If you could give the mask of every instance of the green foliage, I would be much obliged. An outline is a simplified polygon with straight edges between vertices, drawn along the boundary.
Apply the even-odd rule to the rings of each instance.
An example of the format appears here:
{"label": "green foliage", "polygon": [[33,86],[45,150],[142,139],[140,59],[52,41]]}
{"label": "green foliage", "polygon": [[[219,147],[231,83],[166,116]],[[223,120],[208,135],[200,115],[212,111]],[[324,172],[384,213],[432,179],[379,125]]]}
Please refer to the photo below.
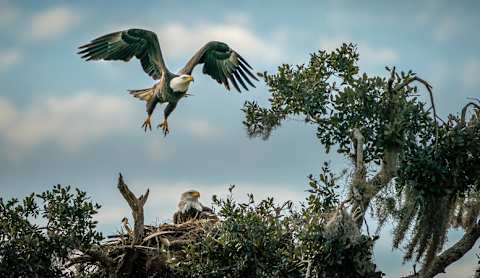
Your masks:
{"label": "green foliage", "polygon": [[337,184],[338,179],[342,176],[335,176],[332,172],[328,163],[324,161],[324,164],[321,169],[318,179],[311,175],[308,177],[309,181],[309,185],[310,189],[307,191],[311,194],[306,198],[307,204],[308,205],[303,207],[304,209],[303,213],[312,216],[312,217],[317,214],[323,214],[328,213],[332,211],[338,206],[339,202],[338,196],[335,191],[340,187]]}
{"label": "green foliage", "polygon": [[[395,231],[395,243],[396,247],[404,238],[408,227],[412,226],[412,238],[407,245],[406,259],[410,259],[415,252],[417,261],[424,256],[424,264],[429,265],[437,252],[441,249],[445,241],[447,232],[451,225],[455,223],[454,217],[456,209],[465,207],[464,202],[467,201],[471,208],[475,208],[478,198],[480,179],[480,121],[475,118],[466,125],[459,117],[450,115],[449,120],[438,128],[438,134],[435,138],[431,135],[431,140],[424,140],[424,144],[410,144],[403,154],[397,182],[398,191],[403,193],[403,202],[400,202],[400,209],[396,216],[399,224]],[[466,208],[468,221],[458,220],[457,225],[467,228],[477,222],[479,210],[473,210]],[[459,212],[457,217],[463,217],[463,212]]]}
{"label": "green foliage", "polygon": [[431,131],[432,121],[423,103],[418,101],[416,95],[417,87],[399,86],[415,77],[413,72],[394,74],[391,81],[380,77],[370,77],[365,74],[360,74],[357,65],[359,56],[354,45],[350,44],[343,44],[340,48],[330,53],[323,51],[312,54],[308,65],[291,66],[283,64],[275,74],[261,74],[271,91],[270,108],[264,108],[253,102],[246,102],[243,110],[246,116],[244,123],[250,136],[261,136],[266,139],[274,129],[290,116],[303,115],[305,122],[316,125],[318,139],[329,151],[332,146],[337,146],[337,152],[350,156],[351,150],[351,137],[353,128],[361,128],[366,144],[365,162],[375,161],[379,162],[385,148],[396,149],[404,146],[408,140],[414,139],[419,132]]}
{"label": "green foliage", "polygon": [[[447,123],[439,124],[432,114],[434,103],[430,109],[418,97],[417,88],[413,82],[424,85],[430,92],[431,86],[411,71],[398,73],[387,67],[388,77],[371,76],[360,74],[357,64],[359,56],[354,45],[344,44],[333,52],[319,51],[311,55],[308,64],[293,66],[285,64],[280,66],[274,74],[261,74],[271,92],[269,107],[262,107],[255,102],[246,102],[243,109],[245,116],[244,124],[250,136],[260,136],[267,140],[273,130],[292,117],[302,117],[306,123],[314,125],[317,131],[316,136],[328,151],[333,147],[340,153],[355,161],[355,141],[352,137],[353,130],[359,129],[365,139],[363,163],[385,163],[387,157],[394,159],[387,170],[395,179],[395,187],[379,185],[385,172],[381,174],[372,187],[383,186],[376,203],[380,227],[388,218],[396,221],[394,247],[398,247],[403,241],[407,241],[405,259],[423,260],[427,267],[442,248],[452,222],[465,228],[477,222],[480,210],[467,207],[477,208],[480,185],[480,105],[471,101],[464,109],[461,117],[450,115]],[[467,122],[464,117],[468,106],[474,107],[472,119]]]}
{"label": "green foliage", "polygon": [[185,248],[186,256],[176,267],[182,273],[188,273],[194,277],[304,277],[308,271],[311,277],[381,277],[381,272],[376,272],[372,259],[373,238],[361,235],[354,223],[345,211],[336,212],[335,209],[338,205],[338,197],[335,192],[337,178],[331,174],[326,164],[318,181],[310,176],[310,193],[305,204],[297,210],[290,201],[278,206],[271,198],[256,203],[251,194],[247,203],[237,203],[230,197],[226,199],[213,198],[222,221],[215,226],[206,229],[201,239]]}
{"label": "green foliage", "polygon": [[[112,270],[122,273],[123,264],[118,264],[120,258],[135,260],[133,272],[143,277],[150,273],[172,277],[305,277],[307,271],[313,277],[380,277],[381,273],[376,271],[372,259],[372,250],[375,239],[361,235],[347,212],[342,209],[338,210],[337,182],[339,177],[333,175],[327,163],[318,177],[309,176],[310,193],[305,202],[296,208],[290,201],[277,206],[272,198],[256,202],[251,194],[247,203],[237,203],[231,196],[225,199],[214,198],[214,203],[221,221],[213,225],[199,224],[200,229],[193,233],[195,239],[179,250],[122,248],[116,249],[109,244],[101,244],[102,236],[94,230],[96,222],[91,219],[100,206],[90,202],[85,193],[78,190],[71,192],[70,187],[55,186],[53,190],[37,195],[32,194],[20,202],[15,199],[5,202],[0,199],[0,276],[6,277],[107,277]],[[110,259],[110,267],[101,262],[91,261],[92,256]],[[73,257],[79,263],[76,273],[71,267]]]}
{"label": "green foliage", "polygon": [[306,219],[304,224],[299,232],[299,241],[298,252],[302,253],[311,263],[310,273],[315,277],[382,277],[381,272],[375,272],[375,266],[372,262],[372,253],[374,241],[378,238],[373,238],[363,235],[361,235],[355,223],[344,209],[340,209],[333,214],[326,224],[324,219],[318,218],[313,215]]}
{"label": "green foliage", "polygon": [[[85,193],[77,189],[73,194],[69,186],[65,187],[58,186],[39,195],[31,194],[20,202],[16,199],[5,201],[0,198],[0,277],[59,277],[67,275],[64,265],[72,251],[86,249],[99,242],[102,238],[101,234],[95,231],[96,223],[91,218],[101,206],[91,203]],[[38,203],[39,199],[43,204],[42,209]]]}
{"label": "green foliage", "polygon": [[187,251],[188,255],[183,265],[188,265],[189,272],[195,277],[298,277],[299,271],[296,265],[296,255],[292,252],[294,248],[294,230],[288,226],[292,224],[286,219],[281,220],[279,214],[281,209],[275,206],[272,199],[268,199],[256,204],[251,194],[248,203],[237,204],[230,198],[226,200],[214,200],[220,208],[219,215],[225,219],[217,226],[207,230],[201,240],[188,247]]}
{"label": "green foliage", "polygon": [[401,170],[399,174],[399,185],[410,185],[415,187],[416,191],[425,196],[433,195],[437,197],[447,195],[456,195],[463,196],[468,193],[479,190],[480,164],[480,121],[476,120],[471,122],[469,126],[460,123],[460,118],[450,115],[449,120],[439,128],[438,135],[434,139],[432,134],[427,142],[433,142],[434,143],[418,144],[409,144],[408,149],[404,152]]}
{"label": "green foliage", "polygon": [[[389,78],[360,74],[357,64],[359,56],[354,45],[344,44],[332,53],[322,51],[312,54],[308,64],[296,66],[282,65],[275,74],[261,74],[271,91],[270,107],[264,108],[253,102],[246,102],[243,110],[246,117],[244,123],[250,136],[260,136],[267,139],[275,128],[291,117],[300,117],[316,127],[318,139],[328,151],[332,148],[349,158],[355,158],[352,130],[359,129],[365,139],[363,163],[390,163],[384,172],[369,181],[368,175],[356,169],[361,186],[380,187],[371,189],[377,196],[377,216],[381,225],[390,217],[395,220],[394,247],[406,242],[405,260],[423,260],[425,268],[429,266],[445,242],[448,229],[453,226],[467,228],[477,223],[480,210],[480,106],[475,103],[469,103],[474,107],[472,119],[465,121],[466,106],[460,117],[450,115],[447,122],[439,125],[417,95],[417,87],[410,85],[415,80],[431,87],[412,72],[398,74],[388,68]],[[339,176],[334,175],[326,163],[318,177],[309,176],[309,196],[298,208],[290,202],[278,205],[270,198],[257,203],[251,194],[247,203],[238,203],[231,198],[213,200],[221,220],[214,225],[206,225],[194,233],[195,240],[188,243],[184,249],[173,250],[177,260],[171,260],[169,250],[151,249],[113,249],[106,253],[112,259],[110,263],[93,262],[93,272],[103,277],[120,258],[139,257],[133,271],[145,274],[149,264],[172,276],[188,277],[381,277],[372,261],[372,249],[376,238],[362,235],[356,222],[339,201],[337,193]],[[58,187],[39,195],[30,195],[21,202],[15,199],[8,201],[0,200],[0,276],[47,277],[66,276],[70,274],[66,267],[73,251],[96,250],[100,252],[110,247],[98,244],[102,237],[95,229],[96,224],[92,217],[100,206],[91,203],[83,191],[70,192],[70,187]]]}

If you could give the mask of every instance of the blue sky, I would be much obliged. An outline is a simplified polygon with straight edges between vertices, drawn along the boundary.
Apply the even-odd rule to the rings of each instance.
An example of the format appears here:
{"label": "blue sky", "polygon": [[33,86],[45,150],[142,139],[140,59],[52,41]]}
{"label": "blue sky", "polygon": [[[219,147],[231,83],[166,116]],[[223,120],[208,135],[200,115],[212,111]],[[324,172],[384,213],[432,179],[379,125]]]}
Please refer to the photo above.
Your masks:
{"label": "blue sky", "polygon": [[[402,70],[412,69],[433,84],[437,107],[441,115],[458,111],[469,97],[479,97],[480,38],[477,34],[480,27],[480,2],[415,1],[239,1],[144,1],[140,4],[117,1],[88,2],[46,1],[0,1],[0,164],[0,188],[2,197],[22,196],[34,191],[39,192],[50,188],[55,184],[71,184],[87,191],[103,206],[98,217],[102,231],[113,231],[129,210],[114,186],[117,173],[122,172],[133,189],[139,193],[149,187],[152,192],[146,208],[146,222],[162,221],[170,218],[180,193],[191,188],[201,190],[204,203],[209,203],[212,194],[224,194],[229,184],[237,184],[236,196],[241,199],[250,191],[259,197],[273,196],[281,200],[300,200],[305,196],[306,175],[317,172],[324,160],[331,160],[337,169],[348,167],[349,163],[336,156],[325,154],[323,147],[315,139],[315,129],[296,121],[287,122],[267,141],[248,138],[242,124],[243,116],[240,109],[246,100],[256,100],[265,105],[269,92],[261,82],[254,90],[241,94],[227,92],[198,69],[194,72],[196,82],[189,88],[194,97],[184,98],[169,119],[171,134],[164,139],[159,129],[146,134],[139,128],[145,116],[144,104],[128,95],[126,90],[145,88],[155,84],[142,70],[138,62],[108,62],[86,63],[75,53],[78,46],[102,34],[133,27],[145,28],[157,32],[167,65],[173,71],[180,69],[196,50],[209,40],[223,40],[244,56],[257,71],[272,71],[282,63],[302,63],[308,61],[308,53],[321,49],[332,50],[346,40],[359,44],[361,70],[371,74],[384,74],[384,65],[395,65]],[[401,266],[401,253],[390,249],[390,232],[387,226],[376,248],[376,262],[389,278],[410,272],[411,266]],[[472,251],[467,257],[447,270],[445,277],[469,276],[476,260]],[[162,119],[161,108],[154,114],[155,124]],[[459,233],[452,233],[451,239],[457,238]]]}

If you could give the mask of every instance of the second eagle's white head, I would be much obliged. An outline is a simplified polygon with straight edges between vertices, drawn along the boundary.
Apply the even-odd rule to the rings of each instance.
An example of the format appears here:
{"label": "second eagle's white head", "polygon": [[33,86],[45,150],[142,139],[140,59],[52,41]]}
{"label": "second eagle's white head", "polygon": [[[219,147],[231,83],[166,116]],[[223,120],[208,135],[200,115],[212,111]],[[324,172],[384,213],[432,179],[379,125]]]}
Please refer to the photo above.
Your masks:
{"label": "second eagle's white head", "polygon": [[199,211],[203,211],[203,206],[199,201],[200,194],[198,191],[194,190],[190,190],[183,193],[182,192],[181,198],[177,206],[178,210],[179,211],[183,213],[193,208]]}
{"label": "second eagle's white head", "polygon": [[171,79],[169,85],[171,89],[175,92],[186,92],[188,89],[190,83],[194,80],[192,76],[187,74],[182,74],[182,75],[175,77]]}

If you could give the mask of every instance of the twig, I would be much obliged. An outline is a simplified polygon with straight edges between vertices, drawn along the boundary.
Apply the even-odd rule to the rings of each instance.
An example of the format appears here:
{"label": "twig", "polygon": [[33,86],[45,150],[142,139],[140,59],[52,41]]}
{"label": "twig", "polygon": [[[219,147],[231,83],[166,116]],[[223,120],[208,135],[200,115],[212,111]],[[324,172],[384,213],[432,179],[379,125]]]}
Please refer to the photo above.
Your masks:
{"label": "twig", "polygon": [[144,243],[149,240],[153,238],[161,235],[170,234],[176,233],[176,231],[161,231],[151,234],[143,239],[143,243]]}
{"label": "twig", "polygon": [[307,268],[305,276],[305,278],[310,278],[311,274],[312,260],[308,260]]}
{"label": "twig", "polygon": [[473,106],[480,110],[480,105],[477,104],[473,102],[470,102],[466,104],[463,108],[461,114],[461,118],[460,123],[461,125],[465,125],[465,119],[467,110],[469,106]]}
{"label": "twig", "polygon": [[396,92],[397,92],[401,90],[408,85],[413,82],[416,81],[424,85],[429,93],[435,119],[437,118],[436,108],[435,107],[432,89],[433,88],[428,82],[423,79],[416,76],[412,77],[399,84],[392,90]]}

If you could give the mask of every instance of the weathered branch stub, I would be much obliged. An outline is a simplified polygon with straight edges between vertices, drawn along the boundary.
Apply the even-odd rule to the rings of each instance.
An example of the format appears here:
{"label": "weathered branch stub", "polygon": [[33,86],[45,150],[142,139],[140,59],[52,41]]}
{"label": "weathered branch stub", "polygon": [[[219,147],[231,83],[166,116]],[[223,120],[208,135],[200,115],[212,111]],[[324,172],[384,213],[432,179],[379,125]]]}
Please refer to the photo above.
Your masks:
{"label": "weathered branch stub", "polygon": [[149,193],[149,189],[147,189],[146,193],[138,198],[132,193],[128,187],[124,182],[122,174],[120,172],[118,180],[118,188],[122,195],[129,205],[131,209],[134,220],[134,229],[133,234],[134,232],[133,239],[131,245],[132,247],[142,242],[144,233],[144,210],[143,208],[148,198]]}

